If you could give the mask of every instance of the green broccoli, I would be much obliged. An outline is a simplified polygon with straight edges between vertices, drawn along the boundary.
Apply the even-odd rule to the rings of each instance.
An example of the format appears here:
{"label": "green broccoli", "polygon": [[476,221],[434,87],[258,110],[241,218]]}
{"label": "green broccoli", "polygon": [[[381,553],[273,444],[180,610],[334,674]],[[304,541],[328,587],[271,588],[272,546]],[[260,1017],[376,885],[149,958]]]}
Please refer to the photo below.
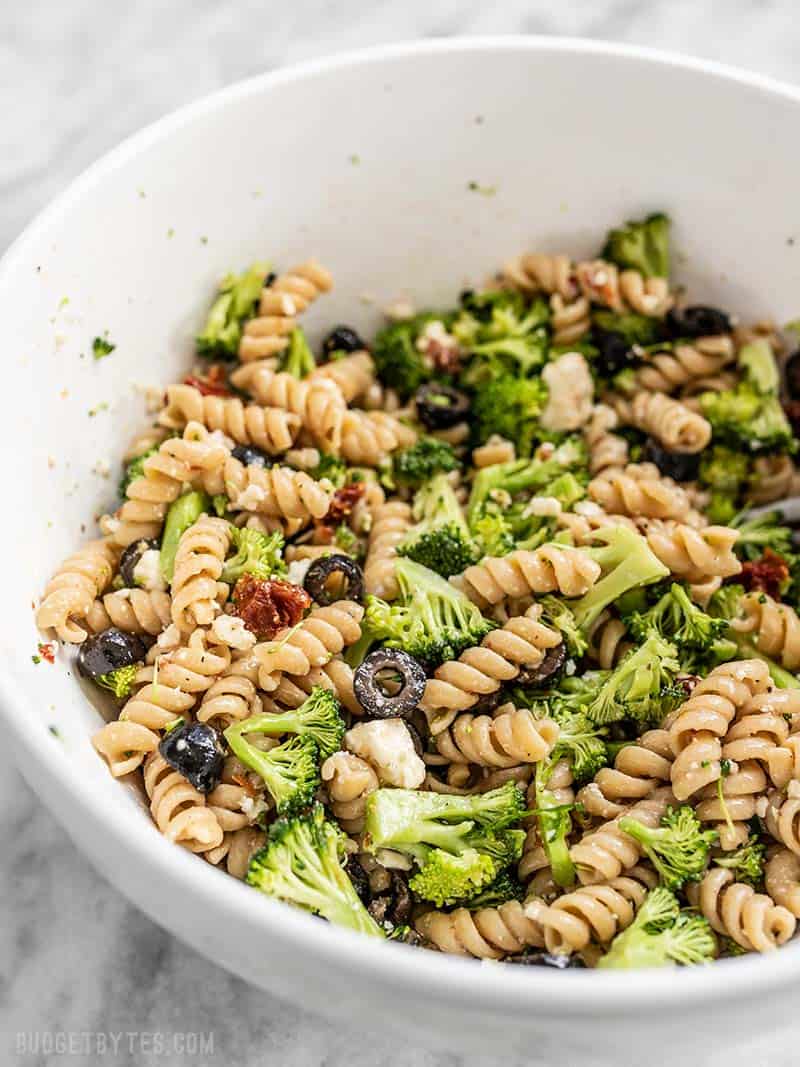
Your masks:
{"label": "green broccoli", "polygon": [[529,456],[535,443],[542,435],[539,424],[539,418],[547,402],[548,390],[542,378],[522,379],[506,374],[497,376],[481,384],[473,400],[472,413],[476,438],[479,443],[483,443],[495,433],[515,442],[519,454]]}
{"label": "green broccoli", "polygon": [[[750,640],[748,634],[744,634],[730,626],[727,631],[727,638],[735,644],[735,657],[742,659],[759,659],[767,665],[772,680],[778,688],[800,689],[800,678],[780,665],[765,654]],[[731,583],[722,586],[710,599],[708,607],[710,615],[729,621],[735,619],[739,614],[739,604],[745,591],[742,585]]]}
{"label": "green broccoli", "polygon": [[224,518],[229,514],[230,508],[230,500],[226,494],[222,493],[220,494],[214,494],[211,498],[211,506],[214,512],[217,517]]}
{"label": "green broccoli", "polygon": [[384,932],[366,910],[344,868],[344,847],[346,838],[334,824],[326,820],[323,807],[316,803],[309,813],[277,820],[271,827],[267,844],[251,858],[246,880],[249,884],[262,892],[320,915],[330,922],[376,937],[384,937]]}
{"label": "green broccoli", "polygon": [[645,347],[658,344],[664,338],[664,330],[662,322],[656,318],[632,312],[616,312],[606,309],[597,309],[592,312],[592,324],[600,334],[620,334],[629,346],[635,345]]}
{"label": "green broccoli", "polygon": [[416,524],[396,550],[398,555],[405,556],[445,577],[461,573],[477,559],[477,547],[472,539],[460,505],[446,474],[439,474],[421,486],[415,495],[413,505],[413,513]]}
{"label": "green broccoli", "polygon": [[706,510],[710,520],[716,523],[728,524],[736,512],[737,503],[742,496],[750,476],[751,460],[746,454],[722,444],[714,444],[712,448],[704,453],[701,458],[698,478],[700,482],[710,490],[710,501]]}
{"label": "green broccoli", "polygon": [[232,585],[244,574],[252,574],[256,579],[266,580],[286,575],[287,568],[282,556],[284,540],[281,533],[275,530],[267,536],[256,529],[229,527],[231,546],[235,551],[234,555],[225,561],[220,580]]}
{"label": "green broccoli", "polygon": [[625,526],[612,526],[596,531],[595,540],[602,542],[601,546],[582,549],[601,566],[603,575],[584,596],[570,603],[575,620],[580,630],[587,634],[604,609],[616,601],[627,592],[639,586],[650,584],[669,575],[669,570],[653,553],[644,538]]}
{"label": "green broccoli", "polygon": [[448,906],[469,898],[492,885],[496,879],[497,869],[491,857],[472,848],[467,848],[457,855],[437,848],[431,851],[416,874],[409,880],[409,887],[420,898],[431,901],[438,907]]}
{"label": "green broccoli", "polygon": [[219,295],[212,305],[202,332],[196,338],[197,351],[201,356],[225,360],[237,359],[243,323],[255,313],[269,264],[255,262],[247,271],[240,275],[229,274],[224,277],[219,287]]}
{"label": "green broccoli", "polygon": [[316,367],[316,362],[304,332],[299,326],[295,326],[291,332],[288,345],[279,362],[279,370],[290,374],[296,378],[303,379]]}
{"label": "green broccoli", "polygon": [[159,445],[155,445],[140,455],[129,461],[125,468],[118,487],[118,491],[120,498],[126,498],[128,487],[131,483],[144,474],[144,463],[148,458],[156,453],[159,449]]}
{"label": "green broccoli", "polygon": [[715,957],[717,949],[716,939],[707,920],[689,912],[682,912],[675,896],[666,888],[660,886],[650,891],[632,924],[615,938],[608,952],[598,963],[598,967],[622,969],[664,966],[672,964],[689,965],[709,962]]}
{"label": "green broccoli", "polygon": [[374,597],[368,597],[365,628],[374,641],[381,640],[389,647],[399,648],[435,667],[445,660],[456,659],[464,649],[477,645],[497,624],[484,618],[480,611],[465,595],[436,573],[409,559],[397,558],[395,568],[400,595],[400,599],[391,605]]}
{"label": "green broccoli", "polygon": [[556,596],[547,595],[539,598],[539,603],[542,609],[542,621],[556,629],[561,633],[570,655],[577,659],[584,655],[588,647],[588,641],[585,634],[580,629],[570,608]]}
{"label": "green broccoli", "polygon": [[167,583],[171,583],[173,575],[175,559],[179,542],[184,532],[205,512],[209,511],[211,504],[210,497],[203,491],[189,491],[178,497],[170,506],[166,516],[163,530],[159,564],[162,577]]}
{"label": "green broccoli", "polygon": [[547,331],[545,327],[550,315],[548,306],[544,300],[537,298],[531,303],[523,294],[510,290],[494,290],[480,293],[467,293],[462,298],[462,308],[451,325],[451,332],[463,350],[469,354],[469,363],[460,378],[460,384],[478,390],[484,383],[500,374],[509,374],[519,377],[525,377],[544,364],[547,354]]}
{"label": "green broccoli", "polygon": [[324,760],[339,749],[345,732],[345,724],[341,716],[339,700],[331,691],[315,685],[308,698],[296,709],[287,709],[277,713],[261,713],[236,722],[227,728],[224,735],[230,744],[230,737],[253,733],[275,736],[285,733],[311,737],[317,745],[320,759]]}
{"label": "green broccoli", "polygon": [[525,894],[525,888],[509,870],[503,870],[497,876],[492,883],[467,900],[463,906],[470,910],[487,907],[495,908],[511,900],[523,901]]}
{"label": "green broccoli", "polygon": [[320,784],[318,745],[308,734],[293,737],[279,746],[265,752],[244,738],[243,734],[229,727],[225,735],[232,753],[247,767],[261,777],[274,800],[279,814],[289,814],[299,811],[310,804]]}
{"label": "green broccoli", "polygon": [[632,636],[638,640],[645,640],[652,632],[680,647],[707,651],[726,633],[727,625],[724,620],[712,617],[692,602],[685,588],[677,583],[672,583],[669,590],[660,598],[656,604],[643,613],[636,612],[625,617],[625,623]]}
{"label": "green broccoli", "polygon": [[394,484],[417,488],[437,474],[457,470],[460,465],[451,444],[432,437],[421,437],[415,444],[406,449],[394,453],[392,460],[392,476]]}
{"label": "green broccoli", "polygon": [[548,758],[548,762],[553,766],[560,760],[565,759],[569,762],[574,781],[579,784],[591,780],[600,768],[608,763],[609,759],[606,737],[606,729],[590,719],[583,711],[555,701],[548,710],[548,714],[559,726],[559,736]]}
{"label": "green broccoli", "polygon": [[602,256],[622,269],[632,269],[638,271],[647,278],[654,277],[668,278],[670,263],[670,220],[664,213],[655,213],[640,221],[630,221],[620,228],[611,230],[607,236]]}
{"label": "green broccoli", "polygon": [[756,886],[760,885],[763,881],[766,848],[757,835],[751,835],[745,843],[734,850],[715,857],[713,861],[716,865],[732,871],[737,881]]}
{"label": "green broccoli", "polygon": [[710,848],[718,839],[718,831],[711,829],[704,830],[693,808],[689,805],[683,805],[675,809],[669,809],[661,820],[661,826],[654,828],[643,824],[631,816],[622,816],[618,822],[619,829],[632,837],[639,843],[657,871],[662,884],[671,891],[677,891],[688,881],[699,881],[706,869]]}
{"label": "green broccoli", "polygon": [[103,675],[96,678],[97,684],[109,690],[118,698],[125,698],[130,696],[139,666],[135,664],[117,668]]}
{"label": "green broccoli", "polygon": [[442,379],[448,376],[436,372],[436,367],[426,360],[417,347],[417,341],[427,325],[439,320],[446,329],[452,320],[452,315],[429,311],[424,311],[411,318],[391,323],[378,332],[373,345],[372,354],[380,378],[384,384],[396,390],[404,400],[415,392],[420,385],[433,378]]}
{"label": "green broccoli", "polygon": [[732,518],[729,525],[738,530],[738,538],[734,546],[736,553],[748,560],[755,560],[761,557],[765,549],[769,549],[788,560],[792,555],[792,532],[790,528],[780,524],[782,514],[777,510],[750,517],[745,513],[738,514]]}
{"label": "green broccoli", "polygon": [[510,553],[515,547],[515,542],[511,526],[507,518],[500,512],[484,510],[471,526],[471,531],[477,544],[480,556],[500,557]]}
{"label": "green broccoli", "polygon": [[672,684],[680,668],[676,647],[656,634],[652,634],[639,647],[631,650],[608,676],[586,706],[586,714],[591,721],[605,725],[628,717],[641,722],[659,721],[670,706],[685,698],[684,694],[673,689]]}
{"label": "green broccoli", "polygon": [[333,484],[334,488],[341,488],[348,482],[349,473],[347,465],[343,459],[323,452],[316,467],[308,473],[316,480],[327,479]]}

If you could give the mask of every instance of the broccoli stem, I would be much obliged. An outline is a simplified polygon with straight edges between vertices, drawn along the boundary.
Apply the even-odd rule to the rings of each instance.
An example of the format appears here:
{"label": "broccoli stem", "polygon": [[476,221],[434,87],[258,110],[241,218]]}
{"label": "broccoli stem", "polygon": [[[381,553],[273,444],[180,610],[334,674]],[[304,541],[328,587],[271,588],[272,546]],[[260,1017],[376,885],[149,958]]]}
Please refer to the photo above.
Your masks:
{"label": "broccoli stem", "polygon": [[171,505],[167,513],[163,532],[159,563],[162,576],[166,582],[171,583],[174,570],[175,557],[181,536],[200,516],[210,508],[211,502],[207,493],[200,491],[190,491],[177,498]]}

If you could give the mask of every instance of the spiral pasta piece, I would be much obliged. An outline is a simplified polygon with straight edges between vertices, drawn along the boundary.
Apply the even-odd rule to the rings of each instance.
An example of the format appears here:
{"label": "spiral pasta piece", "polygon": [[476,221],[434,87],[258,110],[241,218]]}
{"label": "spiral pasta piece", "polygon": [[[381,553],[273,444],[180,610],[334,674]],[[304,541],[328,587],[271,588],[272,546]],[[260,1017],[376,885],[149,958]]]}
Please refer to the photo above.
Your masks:
{"label": "spiral pasta piece", "polygon": [[[616,819],[603,824],[587,834],[571,847],[570,856],[575,864],[580,882],[584,885],[591,885],[616,878],[637,864],[642,854],[641,847],[637,841],[620,829]],[[651,791],[647,797],[628,808],[624,814],[650,827],[658,826],[669,805],[675,801],[670,787],[661,787]]]}
{"label": "spiral pasta piece", "polygon": [[640,272],[630,269],[619,272],[619,287],[621,296],[627,306],[640,314],[655,317],[662,317],[673,306],[674,300],[669,290],[668,279],[657,277],[645,278]]}
{"label": "spiral pasta piece", "polygon": [[661,562],[670,569],[672,574],[692,584],[699,584],[711,578],[727,578],[739,573],[742,569],[740,561],[733,551],[733,547],[738,539],[738,531],[726,526],[713,525],[698,529],[681,523],[652,520],[647,523],[645,534],[649,547]]}
{"label": "spiral pasta piece", "polygon": [[633,646],[628,637],[627,629],[621,620],[606,609],[589,628],[587,653],[602,669],[609,670],[616,666]]}
{"label": "spiral pasta piece", "polygon": [[735,359],[735,351],[732,338],[726,334],[698,338],[691,343],[676,343],[671,350],[644,353],[641,357],[643,364],[635,373],[635,383],[641,390],[671,394],[694,381],[712,378]]}
{"label": "spiral pasta piece", "polygon": [[341,600],[327,606],[313,608],[307,617],[294,628],[278,634],[275,640],[256,644],[252,654],[258,665],[258,683],[260,688],[270,693],[276,690],[283,674],[302,677],[312,669],[323,667],[337,654],[360,638],[364,609],[353,601]]}
{"label": "spiral pasta piece", "polygon": [[333,812],[347,834],[359,833],[363,830],[367,796],[379,788],[379,779],[373,767],[365,760],[349,752],[343,751],[335,753],[326,759],[321,768],[321,778],[326,787]]}
{"label": "spiral pasta piece", "polygon": [[531,253],[522,255],[509,261],[503,266],[502,281],[507,285],[528,294],[539,292],[550,294],[557,293],[566,301],[571,301],[579,294],[575,280],[573,264],[568,256]]}
{"label": "spiral pasta piece", "polygon": [[161,633],[171,622],[171,599],[166,591],[131,588],[108,593],[100,599],[95,600],[88,614],[86,622],[89,630],[96,633],[113,626],[125,632],[155,636]]}
{"label": "spiral pasta piece", "polygon": [[420,707],[426,716],[432,733],[437,734],[448,727],[458,712],[467,710],[483,695],[494,693],[504,682],[513,681],[523,667],[536,667],[542,660],[546,650],[561,644],[561,634],[539,622],[540,608],[534,605],[524,615],[510,619],[503,627],[488,633],[479,646],[468,649],[456,660],[448,661],[439,666],[427,683]]}
{"label": "spiral pasta piece", "polygon": [[624,438],[612,432],[619,426],[619,418],[613,408],[606,404],[599,403],[594,405],[590,419],[584,424],[582,432],[588,448],[590,473],[594,476],[611,468],[624,468],[628,461],[628,443]]}
{"label": "spiral pasta piece", "polygon": [[656,886],[658,879],[654,872],[642,866],[633,866],[626,876],[617,877],[592,885],[584,885],[558,898],[550,904],[535,899],[525,902],[525,914],[544,930],[545,946],[549,952],[569,955],[582,950],[592,941],[606,945],[620,932],[630,926],[650,889]]}
{"label": "spiral pasta piece", "polygon": [[157,733],[142,724],[130,721],[114,721],[106,724],[92,735],[92,745],[107,762],[110,772],[115,777],[122,777],[136,770],[141,764],[146,756],[157,748],[159,737]]}
{"label": "spiral pasta piece", "polygon": [[558,738],[559,732],[557,724],[549,719],[536,720],[528,709],[508,704],[499,708],[495,717],[465,713],[456,717],[447,730],[438,733],[435,740],[437,752],[452,762],[495,767],[511,767],[521,763],[538,763],[551,752]]}
{"label": "spiral pasta piece", "polygon": [[669,480],[651,472],[647,465],[630,464],[623,470],[611,467],[589,481],[588,495],[602,507],[606,513],[627,516],[680,520],[685,520],[690,510],[690,503],[685,490]]}
{"label": "spiral pasta piece", "polygon": [[206,805],[205,797],[167,763],[159,753],[155,752],[148,756],[144,769],[144,781],[153,819],[161,833],[169,839],[193,852],[203,852],[215,848],[222,842],[223,832],[215,815]]}
{"label": "spiral pasta piece", "polygon": [[769,795],[764,819],[767,829],[774,839],[782,844],[796,855],[800,857],[800,783],[794,780],[789,782],[785,791],[774,791]]}
{"label": "spiral pasta piece", "polygon": [[787,848],[777,847],[771,849],[765,866],[765,889],[776,905],[786,908],[795,918],[800,918],[800,858]]}
{"label": "spiral pasta piece", "polygon": [[572,301],[567,302],[561,294],[556,292],[550,297],[552,340],[554,345],[567,346],[577,342],[591,330],[590,304],[586,296],[579,296]]}
{"label": "spiral pasta piece", "polygon": [[484,444],[472,450],[472,462],[476,469],[481,469],[488,466],[493,466],[500,463],[511,462],[517,458],[514,443],[496,434],[492,434]]}
{"label": "spiral pasta piece", "polygon": [[[790,723],[800,717],[800,690],[782,690],[771,688],[767,692],[755,694],[743,707],[739,708],[724,740],[721,757],[738,762],[745,760],[758,760],[772,775],[773,769],[777,777],[782,777],[781,769],[785,761],[781,754],[790,732]],[[777,782],[773,779],[774,785],[785,784]]]}
{"label": "spiral pasta piece", "polygon": [[399,591],[395,573],[396,549],[405,539],[412,525],[412,513],[409,504],[399,500],[392,500],[376,508],[369,537],[364,573],[365,588],[367,593],[388,600],[396,599]]}
{"label": "spiral pasta piece", "polygon": [[83,625],[91,612],[96,599],[105,589],[111,581],[117,561],[117,554],[114,548],[103,539],[90,542],[62,563],[45,588],[41,603],[36,613],[36,625],[41,629],[55,629],[58,639],[70,643],[80,643],[87,637],[87,629]]}
{"label": "spiral pasta piece", "polygon": [[[230,525],[224,520],[203,515],[181,535],[176,553],[171,588],[172,597],[171,612],[173,622],[183,634],[192,631],[196,626],[209,625],[218,613],[219,580],[230,544]],[[227,599],[227,586],[223,586],[224,592],[222,600]]]}
{"label": "spiral pasta piece", "polygon": [[585,553],[573,547],[546,543],[535,550],[516,550],[503,557],[486,557],[478,564],[468,567],[462,575],[461,581],[464,591],[480,608],[496,604],[507,598],[520,598],[533,594],[537,595],[556,592],[568,597],[583,596],[594,584],[601,575],[601,567]]}
{"label": "spiral pasta piece", "polygon": [[673,756],[670,735],[666,729],[654,729],[645,732],[635,742],[620,749],[615,758],[613,767],[604,767],[599,770],[592,781],[578,791],[577,800],[582,803],[586,812],[595,817],[610,820],[626,813],[632,804],[648,797],[658,788],[670,782],[670,775]]}
{"label": "spiral pasta piece", "polygon": [[707,786],[700,792],[695,811],[701,822],[710,823],[718,831],[720,848],[731,850],[746,842],[749,835],[749,822],[757,813],[759,806],[759,798],[763,796],[768,780],[764,770],[756,760],[746,760],[739,764],[732,764],[734,769],[717,783]]}
{"label": "spiral pasta piece", "polygon": [[406,448],[415,442],[417,436],[415,431],[394,416],[385,412],[375,411],[366,412],[355,409],[346,409],[342,419],[341,445],[340,449],[342,457],[349,463],[353,465],[377,467],[393,452],[401,448]]}
{"label": "spiral pasta piece", "polygon": [[690,902],[699,909],[715,931],[732,939],[746,951],[764,952],[773,950],[787,941],[794,934],[796,923],[794,916],[785,908],[774,903],[770,896],[756,892],[751,886],[736,881],[733,873],[725,868],[714,867],[706,873],[701,882],[688,886],[687,892]]}
{"label": "spiral pasta piece", "polygon": [[233,457],[229,455],[224,467],[224,485],[232,510],[245,510],[288,522],[295,520],[306,522],[313,518],[322,518],[327,514],[332,496],[332,487],[328,488],[330,483],[316,481],[304,472],[277,465],[267,469],[251,465],[246,466]]}
{"label": "spiral pasta piece", "polygon": [[262,703],[255,686],[249,679],[226,673],[216,679],[204,694],[197,712],[198,721],[211,723],[220,731],[235,722],[262,712]]}
{"label": "spiral pasta piece", "polygon": [[[375,382],[375,365],[368,351],[355,351],[337,360],[332,360],[315,368],[309,376],[310,382],[331,382],[337,386],[345,401],[349,404],[363,396]],[[382,403],[376,406],[389,410],[385,397],[381,397]]]}
{"label": "spiral pasta piece", "polygon": [[771,683],[767,665],[757,659],[729,662],[716,668],[695,686],[690,697],[677,710],[669,728],[675,758],[671,771],[672,788],[678,801],[684,801],[721,777],[722,742],[738,708],[745,706],[753,695],[766,692]]}
{"label": "spiral pasta piece", "polygon": [[635,394],[629,402],[620,396],[613,397],[613,405],[622,421],[647,433],[659,440],[668,450],[690,453],[701,452],[711,441],[711,426],[703,416],[692,410],[680,401],[660,392],[651,392],[643,390]]}
{"label": "spiral pasta piece", "polygon": [[775,659],[789,671],[796,672],[800,667],[800,618],[790,605],[777,602],[765,593],[751,592],[742,597],[739,607],[741,617],[731,621],[732,627],[740,633],[751,634],[757,649],[769,657]]}
{"label": "spiral pasta piece", "polygon": [[221,431],[238,443],[254,445],[270,454],[282,453],[292,447],[302,425],[300,417],[280,407],[269,407],[252,404],[245,405],[238,397],[205,395],[190,385],[178,384],[167,387],[167,405],[159,416],[159,422],[170,428],[181,429],[190,421],[199,422],[211,431]]}
{"label": "spiral pasta piece", "polygon": [[258,315],[245,322],[239,348],[239,358],[244,363],[264,359],[282,352],[288,346],[288,338],[295,324],[295,317],[302,312],[321,294],[332,289],[332,277],[326,269],[314,260],[310,259],[280,276],[262,290]]}
{"label": "spiral pasta piece", "polygon": [[365,712],[354,695],[353,684],[354,670],[339,656],[334,656],[325,666],[313,669],[301,677],[289,677],[284,675],[270,697],[264,697],[265,710],[279,711],[285,708],[297,708],[307,699],[313,688],[318,686],[332,691],[344,708],[352,715],[359,717]]}
{"label": "spiral pasta piece", "polygon": [[238,388],[248,392],[261,404],[270,409],[281,409],[300,421],[301,425],[320,448],[333,454],[338,454],[341,444],[342,422],[346,408],[345,399],[332,376],[318,376],[315,371],[305,379],[299,379],[286,372],[279,372],[262,363],[244,364],[232,372],[231,381]]}
{"label": "spiral pasta piece", "polygon": [[753,462],[753,470],[748,486],[747,495],[750,502],[755,505],[762,505],[794,496],[800,495],[800,473],[789,455],[768,455],[756,457]]}
{"label": "spiral pasta piece", "polygon": [[544,942],[542,929],[539,923],[525,914],[522,903],[511,901],[494,908],[480,908],[473,911],[462,908],[449,912],[431,910],[421,915],[415,921],[415,929],[428,942],[443,952],[482,959],[501,959],[505,956],[517,953],[530,946],[543,948]]}

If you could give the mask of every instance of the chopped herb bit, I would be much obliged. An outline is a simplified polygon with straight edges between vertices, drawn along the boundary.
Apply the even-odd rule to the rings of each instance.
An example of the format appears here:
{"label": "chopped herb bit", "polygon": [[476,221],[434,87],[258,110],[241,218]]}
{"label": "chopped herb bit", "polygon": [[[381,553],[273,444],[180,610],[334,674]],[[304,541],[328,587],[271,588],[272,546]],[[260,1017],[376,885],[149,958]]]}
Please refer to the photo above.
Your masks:
{"label": "chopped herb bit", "polygon": [[61,736],[60,732],[56,726],[52,724],[48,725],[48,729],[51,735],[61,740]]}
{"label": "chopped herb bit", "polygon": [[109,403],[104,401],[99,403],[88,411],[88,416],[91,418],[102,412],[109,410]]}
{"label": "chopped herb bit", "polygon": [[109,355],[114,351],[116,346],[107,339],[107,335],[101,336],[97,336],[93,339],[92,346],[93,355],[95,360],[101,359]]}

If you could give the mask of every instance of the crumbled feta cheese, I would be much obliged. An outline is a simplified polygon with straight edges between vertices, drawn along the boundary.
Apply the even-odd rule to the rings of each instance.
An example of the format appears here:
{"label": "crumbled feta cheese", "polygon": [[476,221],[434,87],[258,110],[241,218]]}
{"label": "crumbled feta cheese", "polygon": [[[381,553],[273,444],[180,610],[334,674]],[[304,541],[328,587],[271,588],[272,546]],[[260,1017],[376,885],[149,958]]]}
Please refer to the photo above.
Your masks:
{"label": "crumbled feta cheese", "polygon": [[266,493],[263,488],[253,483],[242,492],[235,499],[231,498],[231,507],[237,510],[246,510],[253,511],[257,510],[259,505],[266,499]]}
{"label": "crumbled feta cheese", "polygon": [[303,586],[305,578],[313,560],[309,559],[295,560],[290,563],[287,570],[287,581],[298,586]]}
{"label": "crumbled feta cheese", "polygon": [[120,520],[110,515],[106,514],[99,517],[98,524],[101,532],[106,536],[111,536],[115,534],[119,528],[120,524]]}
{"label": "crumbled feta cheese", "polygon": [[540,516],[548,516],[552,517],[557,516],[561,513],[562,509],[560,501],[556,497],[540,496],[533,496],[523,510],[523,517]]}
{"label": "crumbled feta cheese", "polygon": [[594,501],[584,500],[576,503],[573,509],[575,513],[587,517],[598,517],[604,514],[603,508]]}
{"label": "crumbled feta cheese", "polygon": [[555,431],[575,430],[585,423],[591,415],[593,401],[594,385],[588,365],[584,357],[580,353],[568,352],[553,362],[547,364],[542,372],[542,377],[549,390],[548,401],[541,417],[541,424],[545,429]]}
{"label": "crumbled feta cheese", "polygon": [[256,637],[245,625],[244,621],[237,616],[222,614],[215,619],[211,626],[211,633],[219,642],[237,650],[246,651],[250,650],[256,643]]}
{"label": "crumbled feta cheese", "polygon": [[439,320],[433,320],[425,325],[416,342],[416,349],[426,356],[430,350],[442,352],[460,353],[460,345],[456,338],[447,331],[443,323]]}
{"label": "crumbled feta cheese", "polygon": [[575,674],[576,670],[576,664],[574,659],[571,658],[566,661],[565,668],[565,673],[567,676],[571,676]]}
{"label": "crumbled feta cheese", "polygon": [[407,788],[417,788],[425,779],[425,764],[416,752],[411,735],[403,719],[395,718],[358,723],[345,734],[345,745],[350,751],[368,761],[375,769],[382,784]]}
{"label": "crumbled feta cheese", "polygon": [[209,433],[206,439],[208,443],[213,444],[221,445],[229,451],[235,447],[236,443],[232,438],[222,432],[222,431],[218,429]]}
{"label": "crumbled feta cheese", "polygon": [[763,819],[766,817],[769,804],[766,795],[762,795],[756,799],[755,806],[755,813],[759,818]]}
{"label": "crumbled feta cheese", "polygon": [[159,650],[163,652],[169,651],[180,646],[181,642],[181,633],[175,624],[171,623],[158,637],[156,643]]}
{"label": "crumbled feta cheese", "polygon": [[160,553],[158,549],[147,549],[140,557],[134,569],[133,575],[135,584],[148,591],[164,591],[168,588],[162,575],[160,565]]}
{"label": "crumbled feta cheese", "polygon": [[247,817],[251,823],[255,822],[261,815],[267,812],[268,806],[263,796],[255,797],[244,795],[240,802],[240,809]]}

